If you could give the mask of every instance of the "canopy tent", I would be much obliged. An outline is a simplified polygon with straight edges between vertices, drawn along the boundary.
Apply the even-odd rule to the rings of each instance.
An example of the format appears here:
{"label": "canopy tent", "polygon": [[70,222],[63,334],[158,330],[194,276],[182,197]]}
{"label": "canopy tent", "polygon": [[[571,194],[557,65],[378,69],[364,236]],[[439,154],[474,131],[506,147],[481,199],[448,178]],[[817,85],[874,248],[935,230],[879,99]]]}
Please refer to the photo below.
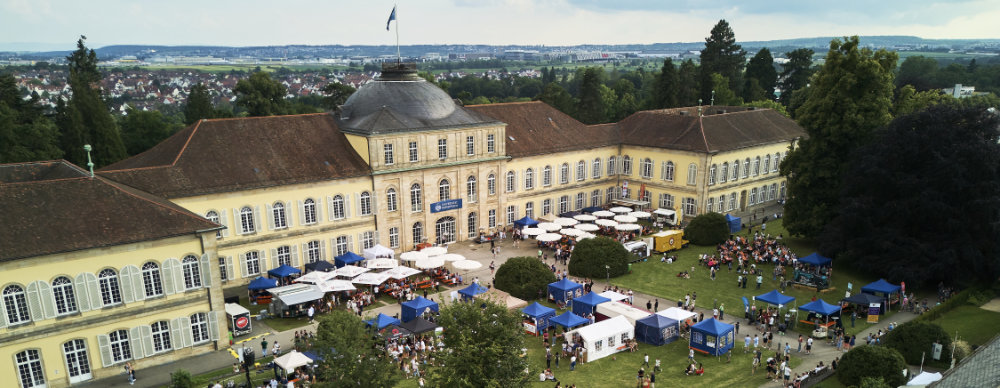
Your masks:
{"label": "canopy tent", "polygon": [[562,235],[554,233],[545,233],[536,237],[536,240],[544,242],[551,242],[558,241],[562,239]]}
{"label": "canopy tent", "polygon": [[389,269],[394,268],[398,266],[398,261],[394,259],[388,258],[376,258],[374,259],[367,259],[365,262],[365,267],[371,269]]}
{"label": "canopy tent", "polygon": [[599,211],[593,212],[592,214],[597,217],[605,217],[605,218],[609,217],[613,217],[616,213],[609,211],[605,210],[601,210]]}
{"label": "canopy tent", "polygon": [[885,312],[885,300],[881,297],[875,295],[864,293],[858,293],[842,300],[844,302],[861,306],[863,307],[862,311],[868,311],[869,306],[874,303],[880,304],[880,312]]}
{"label": "canopy tent", "polygon": [[413,268],[402,266],[398,266],[383,272],[386,274],[395,279],[402,279],[421,273],[421,271]]}
{"label": "canopy tent", "polygon": [[590,207],[586,207],[582,209],[581,208],[581,212],[586,213],[592,213],[604,210],[600,207],[596,206],[592,206]]}
{"label": "canopy tent", "polygon": [[653,211],[653,213],[659,216],[668,217],[672,219],[676,214],[675,210],[660,208],[657,209]]}
{"label": "canopy tent", "polygon": [[559,230],[563,228],[561,225],[549,222],[538,223],[537,227],[547,232],[554,232]]}
{"label": "canopy tent", "polygon": [[401,326],[401,324],[394,324],[386,327],[378,331],[378,333],[382,338],[387,340],[396,339],[403,337],[411,336],[413,333],[409,330]]}
{"label": "canopy tent", "polygon": [[878,279],[880,280],[871,283],[861,288],[862,293],[876,294],[880,293],[889,294],[895,293],[900,291],[901,287],[898,285],[894,285],[890,283],[884,279]]}
{"label": "canopy tent", "polygon": [[295,369],[299,367],[304,366],[313,362],[313,359],[295,350],[291,350],[291,351],[273,360],[275,364],[283,369],[286,374],[294,373]]}
{"label": "canopy tent", "polygon": [[302,354],[308,357],[314,361],[324,361],[324,358],[315,353],[311,351],[303,351]]}
{"label": "canopy tent", "polygon": [[278,277],[286,277],[297,274],[302,272],[298,269],[284,264],[268,271],[268,275]]}
{"label": "canopy tent", "polygon": [[445,265],[445,261],[439,255],[434,257],[429,257],[429,258],[417,261],[413,264],[416,268],[423,269],[431,269],[441,267]]}
{"label": "canopy tent", "polygon": [[637,224],[619,224],[615,226],[615,229],[621,231],[633,231],[640,230],[641,226]]}
{"label": "canopy tent", "polygon": [[532,227],[538,224],[540,222],[527,216],[524,216],[526,217],[520,219],[513,222],[516,227],[521,227],[519,228],[528,227]]}
{"label": "canopy tent", "polygon": [[379,244],[377,244],[372,247],[364,250],[363,253],[365,259],[376,259],[381,258],[394,259],[395,255],[393,250]]}
{"label": "canopy tent", "polygon": [[564,212],[557,215],[560,218],[572,218],[576,216],[577,215],[582,214],[578,211],[566,211],[568,212]]}
{"label": "canopy tent", "polygon": [[294,282],[301,283],[305,283],[318,284],[322,282],[332,278],[336,276],[333,272],[311,272],[306,274],[295,279]]}
{"label": "canopy tent", "polygon": [[526,315],[532,319],[536,327],[536,333],[543,331],[550,326],[550,319],[555,316],[555,311],[557,310],[542,305],[536,302],[535,302],[530,305],[522,309],[522,313]]}
{"label": "canopy tent", "polygon": [[671,307],[667,309],[656,313],[656,314],[678,321],[678,323],[688,321],[693,318],[697,316],[697,314],[693,312],[688,311],[678,307]]}
{"label": "canopy tent", "polygon": [[317,284],[320,290],[324,292],[352,291],[357,289],[350,281],[337,279],[327,280],[323,282]]}
{"label": "canopy tent", "polygon": [[624,316],[633,326],[637,320],[648,317],[651,313],[636,307],[620,302],[611,301],[606,303],[599,304],[595,309],[597,321],[618,316]]}
{"label": "canopy tent", "polygon": [[617,292],[612,290],[608,290],[597,294],[603,297],[607,298],[611,301],[615,301],[615,302],[624,300],[628,299],[628,296]]}
{"label": "canopy tent", "polygon": [[564,227],[571,226],[575,225],[579,223],[579,221],[573,218],[561,217],[554,220],[553,219],[553,223],[560,225]]}
{"label": "canopy tent", "polygon": [[357,276],[366,272],[370,271],[372,269],[351,265],[347,265],[349,266],[344,266],[334,271],[335,275],[342,277],[353,278]]}
{"label": "canopy tent", "polygon": [[439,312],[439,305],[435,302],[429,300],[421,296],[418,296],[410,301],[404,302],[400,304],[401,310],[401,318],[403,322],[408,322],[419,317],[428,310],[431,310],[435,312]]}
{"label": "canopy tent", "polygon": [[925,372],[920,373],[906,384],[906,386],[925,386],[942,379],[942,374],[938,372]]}
{"label": "canopy tent", "polygon": [[575,228],[566,228],[560,230],[559,233],[566,236],[573,237],[578,237],[583,235],[587,233],[586,232]]}
{"label": "canopy tent", "polygon": [[451,267],[457,271],[469,271],[478,269],[483,266],[481,262],[474,260],[462,260],[458,261],[451,262]]}
{"label": "canopy tent", "polygon": [[678,321],[656,314],[654,314],[636,321],[635,326],[635,338],[640,341],[653,345],[663,345],[672,342],[678,338],[679,334],[678,325]]}
{"label": "canopy tent", "polygon": [[609,302],[610,298],[603,297],[593,292],[591,292],[582,296],[572,300],[572,312],[582,316],[588,314],[594,314],[596,306],[602,303]]}
{"label": "canopy tent", "polygon": [[523,235],[528,236],[535,236],[546,233],[546,231],[542,229],[535,227],[526,227],[521,229]]}
{"label": "canopy tent", "polygon": [[344,254],[336,257],[335,258],[335,265],[339,268],[351,264],[359,262],[364,260],[364,258],[352,252],[348,252]]}
{"label": "canopy tent", "polygon": [[277,287],[277,279],[271,279],[262,277],[258,277],[249,283],[248,288],[250,290],[262,290]]}
{"label": "canopy tent", "polygon": [[406,329],[415,334],[420,334],[431,331],[435,330],[438,326],[438,325],[427,320],[419,317],[414,319],[403,323],[399,326]]}
{"label": "canopy tent", "polygon": [[294,317],[305,315],[304,303],[320,300],[324,297],[324,292],[317,285],[294,283],[296,284],[268,289],[267,292],[273,295],[272,301],[268,308],[269,313],[277,317]]}
{"label": "canopy tent", "polygon": [[734,345],[734,326],[724,323],[713,318],[709,318],[698,323],[692,326],[689,347],[707,354],[712,355],[719,356],[729,351]]}
{"label": "canopy tent", "polygon": [[335,270],[336,266],[329,262],[325,260],[319,260],[314,262],[305,264],[305,269],[311,272],[316,271],[329,272]]}
{"label": "canopy tent", "polygon": [[628,348],[626,341],[634,337],[635,330],[631,323],[623,317],[617,317],[603,321],[591,324],[565,334],[566,343],[574,343],[573,339],[575,334],[579,336],[586,351],[586,362],[591,362],[626,349]]}
{"label": "canopy tent", "polygon": [[835,314],[841,310],[840,306],[830,304],[826,302],[821,299],[816,299],[818,300],[799,306],[799,309],[803,311],[807,311],[816,313],[820,315],[829,316]]}
{"label": "canopy tent", "polygon": [[548,284],[547,292],[550,300],[565,303],[573,298],[583,296],[583,286],[567,279],[563,278],[561,280]]}
{"label": "canopy tent", "polygon": [[525,307],[529,304],[523,300],[513,296],[508,293],[496,288],[490,288],[484,293],[478,295],[477,297],[482,298],[489,299],[504,306],[509,310],[513,310]]}
{"label": "canopy tent", "polygon": [[725,214],[725,218],[729,227],[730,233],[738,233],[742,227],[741,218],[733,216],[730,214]]}
{"label": "canopy tent", "polygon": [[810,264],[816,266],[826,266],[831,264],[832,260],[815,252],[805,257],[799,258],[798,261],[803,263]]}
{"label": "canopy tent", "polygon": [[401,324],[400,320],[390,316],[380,313],[376,317],[370,320],[366,320],[365,323],[369,326],[375,326],[378,331],[390,325],[397,325]]}
{"label": "canopy tent", "polygon": [[785,295],[781,293],[776,290],[771,290],[773,291],[757,296],[756,299],[763,302],[781,307],[782,306],[794,302],[795,298],[790,296]]}
{"label": "canopy tent", "polygon": [[589,324],[590,322],[589,320],[573,313],[569,311],[567,311],[562,314],[549,319],[550,324],[555,324],[563,327],[566,329],[570,329],[577,326]]}
{"label": "canopy tent", "polygon": [[472,299],[476,296],[480,294],[485,293],[488,289],[482,286],[477,283],[473,283],[467,287],[462,289],[458,291],[461,295],[463,301]]}
{"label": "canopy tent", "polygon": [[444,254],[448,253],[447,247],[443,246],[431,246],[433,247],[428,247],[421,250],[421,252],[425,253],[428,257],[432,257],[444,255]]}
{"label": "canopy tent", "polygon": [[380,273],[376,273],[368,272],[369,273],[364,273],[352,279],[351,282],[356,284],[375,285],[379,285],[387,281],[390,277],[392,276],[384,272]]}

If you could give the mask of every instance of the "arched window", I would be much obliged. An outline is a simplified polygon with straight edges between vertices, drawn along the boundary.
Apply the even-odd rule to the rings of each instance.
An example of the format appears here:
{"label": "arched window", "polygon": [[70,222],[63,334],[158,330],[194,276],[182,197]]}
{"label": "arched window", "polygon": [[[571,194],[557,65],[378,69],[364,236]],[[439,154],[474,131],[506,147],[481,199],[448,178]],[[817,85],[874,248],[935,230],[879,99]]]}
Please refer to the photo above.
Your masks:
{"label": "arched window", "polygon": [[525,205],[525,216],[531,218],[535,218],[534,209],[534,202],[527,202]]}
{"label": "arched window", "polygon": [[61,315],[71,313],[77,311],[77,306],[74,293],[72,280],[64,276],[60,276],[53,280],[52,284],[52,288],[56,305],[56,312]]}
{"label": "arched window", "polygon": [[467,220],[467,227],[468,237],[473,238],[477,237],[478,225],[477,216],[475,212],[469,212]]}
{"label": "arched window", "polygon": [[115,270],[111,269],[104,269],[99,273],[98,278],[103,304],[106,306],[122,303],[122,299],[118,276]]}
{"label": "arched window", "polygon": [[731,209],[727,209],[725,208],[726,202],[726,195],[724,194],[719,196],[718,201],[718,205],[719,212],[733,210]]}
{"label": "arched window", "polygon": [[742,173],[741,177],[746,179],[749,175],[751,169],[750,165],[751,161],[749,158],[746,158],[743,165]]}
{"label": "arched window", "polygon": [[442,179],[439,183],[439,200],[443,201],[450,199],[450,182],[446,179]]}
{"label": "arched window", "polygon": [[413,244],[416,245],[422,243],[424,239],[423,234],[423,226],[421,222],[417,222],[412,225]]}
{"label": "arched window", "polygon": [[771,171],[773,172],[777,172],[779,168],[779,164],[781,160],[781,154],[777,152],[774,156],[774,163],[773,163]]}
{"label": "arched window", "polygon": [[674,181],[675,171],[675,166],[673,162],[671,161],[667,161],[665,167],[665,171],[663,175],[665,180],[670,182]]}
{"label": "arched window", "polygon": [[552,170],[551,166],[545,166],[543,169],[542,182],[543,186],[547,187],[551,185],[552,183]]}
{"label": "arched window", "polygon": [[153,323],[151,326],[152,336],[154,352],[158,353],[167,351],[171,349],[170,327],[167,321],[159,321]]}
{"label": "arched window", "polygon": [[3,289],[3,300],[6,311],[7,321],[10,325],[26,322],[30,320],[26,297],[24,290],[20,285],[10,285]]}
{"label": "arched window", "polygon": [[697,181],[696,179],[697,175],[697,171],[698,169],[696,164],[695,163],[691,163],[690,165],[689,163],[688,175],[687,184],[690,185],[695,185]]}
{"label": "arched window", "polygon": [[508,192],[513,192],[515,189],[516,182],[515,181],[515,174],[513,171],[509,171],[506,173],[505,186],[505,191]]}
{"label": "arched window", "polygon": [[[219,224],[220,224],[220,219],[219,214],[215,211],[214,210],[206,213],[206,219],[214,223]],[[221,238],[222,236],[222,231],[217,229],[216,234],[216,238]]]}
{"label": "arched window", "polygon": [[161,272],[159,266],[154,262],[148,262],[143,264],[141,272],[142,272],[145,295],[148,298],[158,296],[163,294],[163,288],[161,278]]}
{"label": "arched window", "polygon": [[649,179],[652,177],[653,169],[653,164],[650,158],[644,158],[640,163],[640,174],[642,178]]}
{"label": "arched window", "polygon": [[710,167],[708,179],[708,185],[714,185],[715,183],[716,177],[717,165],[713,164]]}
{"label": "arched window", "polygon": [[608,158],[608,162],[607,169],[608,176],[611,176],[616,174],[616,163],[617,161],[615,156],[612,156]]}
{"label": "arched window", "polygon": [[109,333],[108,338],[109,337],[111,357],[113,363],[121,363],[132,359],[131,348],[130,349],[128,330],[118,330]]}
{"label": "arched window", "polygon": [[456,229],[455,227],[456,221],[454,217],[442,217],[435,222],[436,241],[441,244],[456,242]]}
{"label": "arched window", "polygon": [[719,174],[719,183],[724,183],[727,181],[728,175],[728,162],[724,162],[721,166]]}
{"label": "arched window", "polygon": [[495,175],[491,173],[492,174],[489,174],[487,179],[488,189],[488,195],[493,197],[496,193],[496,179]]}
{"label": "arched window", "polygon": [[625,155],[623,158],[623,169],[622,173],[625,175],[632,175],[632,160],[629,155]]}
{"label": "arched window", "polygon": [[758,155],[754,160],[753,162],[752,171],[752,175],[755,176],[759,175],[759,171],[761,159]]}
{"label": "arched window", "polygon": [[591,205],[592,207],[596,207],[600,206],[600,189],[592,191],[591,196]]}
{"label": "arched window", "polygon": [[16,369],[18,370],[21,387],[27,388],[36,387],[44,387],[46,383],[38,349],[27,349],[15,355]]}
{"label": "arched window", "polygon": [[411,210],[413,212],[419,212],[423,210],[422,200],[421,187],[419,183],[415,183],[410,187]]}
{"label": "arched window", "polygon": [[205,313],[197,313],[190,316],[191,327],[193,343],[197,344],[205,342],[209,340],[209,335],[207,317]]}
{"label": "arched window", "polygon": [[334,196],[331,204],[333,216],[335,220],[345,219],[345,201],[343,196],[338,194]]}
{"label": "arched window", "polygon": [[87,352],[85,341],[82,339],[74,339],[63,343],[64,355],[67,367],[67,373],[71,384],[81,381],[88,380],[92,377],[89,358]]}
{"label": "arched window", "polygon": [[565,163],[560,166],[560,184],[565,184],[569,183],[569,176],[570,172],[569,171],[569,165]]}
{"label": "arched window", "polygon": [[360,216],[366,216],[371,215],[373,210],[372,203],[371,193],[365,191],[360,194]]}
{"label": "arched window", "polygon": [[478,196],[477,191],[478,193],[477,186],[477,181],[475,176],[469,176],[467,179],[466,189],[467,193],[467,198],[468,202],[476,202]]}
{"label": "arched window", "polygon": [[770,170],[770,166],[771,158],[770,154],[766,154],[764,157],[763,162],[762,171],[761,169],[762,174],[768,174]]}
{"label": "arched window", "polygon": [[731,169],[730,181],[735,181],[737,180],[739,176],[740,164],[739,160],[735,160],[732,164]]}
{"label": "arched window", "polygon": [[254,213],[252,208],[245,206],[240,210],[241,224],[242,233],[246,234],[255,232],[255,226]]}
{"label": "arched window", "polygon": [[182,264],[185,286],[188,290],[201,287],[202,285],[198,260],[194,255],[189,255],[183,258]]}
{"label": "arched window", "polygon": [[737,194],[734,192],[729,195],[729,202],[728,209],[733,210],[737,209]]}
{"label": "arched window", "polygon": [[315,224],[317,221],[317,212],[316,205],[315,201],[311,198],[307,198],[304,202],[303,207],[303,213],[304,217],[303,224]]}
{"label": "arched window", "polygon": [[534,176],[533,169],[529,168],[525,170],[524,179],[524,188],[527,190],[533,189],[534,183]]}
{"label": "arched window", "polygon": [[397,196],[395,188],[389,188],[386,193],[387,203],[387,212],[396,212],[398,203],[397,200]]}
{"label": "arched window", "polygon": [[577,163],[576,174],[576,179],[577,181],[581,181],[585,180],[586,176],[586,163],[582,160]]}
{"label": "arched window", "polygon": [[287,227],[287,221],[285,207],[284,203],[280,202],[275,202],[272,206],[272,214],[274,226],[275,229],[281,229]]}
{"label": "arched window", "polygon": [[338,236],[336,239],[336,256],[340,256],[348,252],[348,236]]}
{"label": "arched window", "polygon": [[595,158],[592,163],[592,179],[597,179],[601,177],[601,171],[602,173],[601,164],[601,159],[599,158]]}

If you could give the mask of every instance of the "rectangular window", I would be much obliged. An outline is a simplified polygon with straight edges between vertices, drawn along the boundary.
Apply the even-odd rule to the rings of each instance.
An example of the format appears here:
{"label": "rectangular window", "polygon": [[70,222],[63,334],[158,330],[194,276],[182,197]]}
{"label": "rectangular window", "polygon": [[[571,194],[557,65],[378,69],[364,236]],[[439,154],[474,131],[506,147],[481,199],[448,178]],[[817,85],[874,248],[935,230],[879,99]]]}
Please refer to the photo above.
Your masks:
{"label": "rectangular window", "polygon": [[208,323],[205,313],[198,313],[190,316],[191,328],[192,329],[193,341],[195,344],[207,341],[209,340]]}
{"label": "rectangular window", "polygon": [[255,251],[250,251],[245,254],[247,273],[248,276],[252,276],[260,274],[259,252]]}
{"label": "rectangular window", "polygon": [[506,215],[507,217],[506,219],[508,224],[512,224],[516,219],[515,207],[511,205],[507,207]]}
{"label": "rectangular window", "polygon": [[228,268],[225,257],[218,257],[218,262],[220,273],[220,277],[222,281],[230,280],[230,275],[228,272]]}
{"label": "rectangular window", "polygon": [[488,134],[487,137],[487,152],[490,153],[494,153],[495,151],[495,135],[493,134]]}
{"label": "rectangular window", "polygon": [[551,213],[552,202],[551,199],[544,199],[542,203],[542,215],[546,215]]}
{"label": "rectangular window", "polygon": [[492,228],[496,227],[496,211],[495,209],[491,209],[488,213],[488,228]]}
{"label": "rectangular window", "polygon": [[467,136],[467,142],[466,146],[467,150],[467,155],[472,157],[475,153],[475,138],[472,136]]}
{"label": "rectangular window", "polygon": [[438,158],[442,160],[446,159],[448,155],[447,144],[447,139],[439,139],[438,142]]}
{"label": "rectangular window", "polygon": [[525,216],[531,218],[535,218],[534,213],[534,204],[533,202],[529,202],[525,204]]}
{"label": "rectangular window", "polygon": [[692,217],[697,215],[696,202],[695,198],[684,198],[682,206],[683,208],[683,212],[684,216],[688,217],[688,216]]}
{"label": "rectangular window", "polygon": [[390,248],[394,249],[399,248],[399,230],[397,227],[393,227],[389,229],[389,242]]}
{"label": "rectangular window", "polygon": [[308,263],[316,262],[322,259],[321,245],[319,240],[315,240],[307,243],[307,257]]}
{"label": "rectangular window", "polygon": [[411,142],[413,141],[409,142],[409,160],[411,163],[419,161],[418,160],[418,151],[417,142]]}
{"label": "rectangular window", "polygon": [[386,165],[390,165],[394,164],[393,145],[394,144],[388,143],[384,145],[384,164]]}

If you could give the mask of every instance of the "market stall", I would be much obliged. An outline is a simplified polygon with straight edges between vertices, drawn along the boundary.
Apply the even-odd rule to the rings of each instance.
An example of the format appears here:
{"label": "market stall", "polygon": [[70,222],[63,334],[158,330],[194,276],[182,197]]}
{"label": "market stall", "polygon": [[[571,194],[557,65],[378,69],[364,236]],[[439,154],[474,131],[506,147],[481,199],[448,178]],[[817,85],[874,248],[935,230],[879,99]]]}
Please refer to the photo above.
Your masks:
{"label": "market stall", "polygon": [[[830,320],[832,315],[838,315],[835,319],[839,319],[839,314],[841,310],[841,307],[827,303],[821,299],[816,299],[818,300],[799,306],[799,310],[810,312],[806,319],[801,321],[802,322],[811,325],[815,325],[822,333],[822,335],[813,335],[816,337],[826,337],[825,333],[827,328],[835,323]],[[820,323],[817,317],[822,315],[824,318],[824,322]],[[813,333],[817,334],[821,333]]]}
{"label": "market stall", "polygon": [[726,214],[725,217],[730,233],[738,233],[742,228],[741,218],[733,216],[730,214]]}
{"label": "market stall", "polygon": [[572,299],[582,296],[583,292],[583,286],[567,279],[563,278],[561,280],[548,284],[547,292],[550,300],[565,306]]}
{"label": "market stall", "polygon": [[378,330],[381,330],[386,327],[392,325],[398,325],[402,323],[399,320],[393,317],[380,313],[374,318],[365,321],[368,327],[374,327]]}
{"label": "market stall", "polygon": [[583,362],[592,362],[599,359],[624,350],[628,348],[627,341],[634,338],[634,328],[625,317],[621,316],[599,322],[568,332],[564,336],[567,343],[581,344],[584,351],[581,356]]}
{"label": "market stall", "polygon": [[635,322],[635,338],[639,341],[653,345],[663,345],[674,341],[679,337],[678,321],[658,314],[654,314],[644,318],[640,319]]}
{"label": "market stall", "polygon": [[408,330],[414,334],[421,334],[427,332],[434,331],[440,326],[423,318],[417,318],[403,323],[399,326]]}
{"label": "market stall", "polygon": [[578,326],[590,324],[589,320],[573,313],[568,311],[564,312],[564,313],[549,319],[549,322],[554,325],[558,325],[568,330]]}
{"label": "market stall", "polygon": [[596,306],[602,303],[609,302],[610,298],[603,297],[593,292],[591,292],[582,296],[572,300],[572,312],[578,315],[584,316],[590,314],[594,314]]}
{"label": "market stall", "polygon": [[363,250],[363,255],[366,260],[379,259],[395,259],[395,254],[393,250],[379,244],[377,244],[372,247]]}
{"label": "market stall", "polygon": [[329,262],[325,260],[319,260],[314,262],[305,264],[305,268],[307,272],[321,271],[322,272],[330,272],[336,269],[336,266]]}
{"label": "market stall", "polygon": [[535,302],[521,310],[523,314],[527,317],[523,323],[526,332],[535,335],[543,331],[550,326],[549,320],[555,316],[555,311],[557,310],[542,305],[536,302]]}
{"label": "market stall", "polygon": [[364,258],[352,252],[347,252],[339,256],[335,257],[335,267],[340,268],[352,264],[363,261]]}
{"label": "market stall", "polygon": [[269,312],[272,316],[279,317],[296,317],[306,315],[307,304],[314,301],[324,298],[324,293],[317,285],[297,283],[285,286],[272,288],[267,290],[273,297],[271,305],[269,307]]}
{"label": "market stall", "polygon": [[458,292],[461,296],[461,301],[470,301],[476,296],[483,293],[487,292],[487,288],[480,285],[475,282],[467,287],[460,290]]}
{"label": "market stall", "polygon": [[415,319],[419,317],[429,310],[435,312],[439,312],[439,305],[435,302],[429,300],[420,296],[418,296],[411,300],[400,304],[401,310],[400,316],[402,321],[405,323]]}
{"label": "market stall", "polygon": [[734,326],[724,323],[713,318],[709,318],[696,324],[691,327],[691,334],[689,343],[689,347],[699,352],[709,355],[718,356],[722,355],[731,350],[734,345]]}
{"label": "market stall", "polygon": [[897,303],[899,300],[901,286],[892,284],[884,279],[880,279],[867,285],[866,285],[861,288],[862,293],[872,294],[883,298],[884,299],[883,303],[887,303],[889,305]]}
{"label": "market stall", "polygon": [[633,326],[637,320],[648,317],[651,313],[649,312],[622,302],[611,301],[606,303],[602,303],[596,306],[595,311],[597,321],[601,321],[618,316],[624,316]]}

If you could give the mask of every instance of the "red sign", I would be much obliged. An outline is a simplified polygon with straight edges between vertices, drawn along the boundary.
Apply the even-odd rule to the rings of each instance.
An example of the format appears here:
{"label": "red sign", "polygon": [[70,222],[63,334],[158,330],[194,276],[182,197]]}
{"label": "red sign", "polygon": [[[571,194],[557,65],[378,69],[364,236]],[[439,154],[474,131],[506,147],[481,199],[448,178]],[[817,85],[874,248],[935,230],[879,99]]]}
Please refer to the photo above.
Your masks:
{"label": "red sign", "polygon": [[240,316],[242,317],[238,317],[235,321],[235,324],[237,329],[246,329],[249,325],[249,318],[244,316]]}

